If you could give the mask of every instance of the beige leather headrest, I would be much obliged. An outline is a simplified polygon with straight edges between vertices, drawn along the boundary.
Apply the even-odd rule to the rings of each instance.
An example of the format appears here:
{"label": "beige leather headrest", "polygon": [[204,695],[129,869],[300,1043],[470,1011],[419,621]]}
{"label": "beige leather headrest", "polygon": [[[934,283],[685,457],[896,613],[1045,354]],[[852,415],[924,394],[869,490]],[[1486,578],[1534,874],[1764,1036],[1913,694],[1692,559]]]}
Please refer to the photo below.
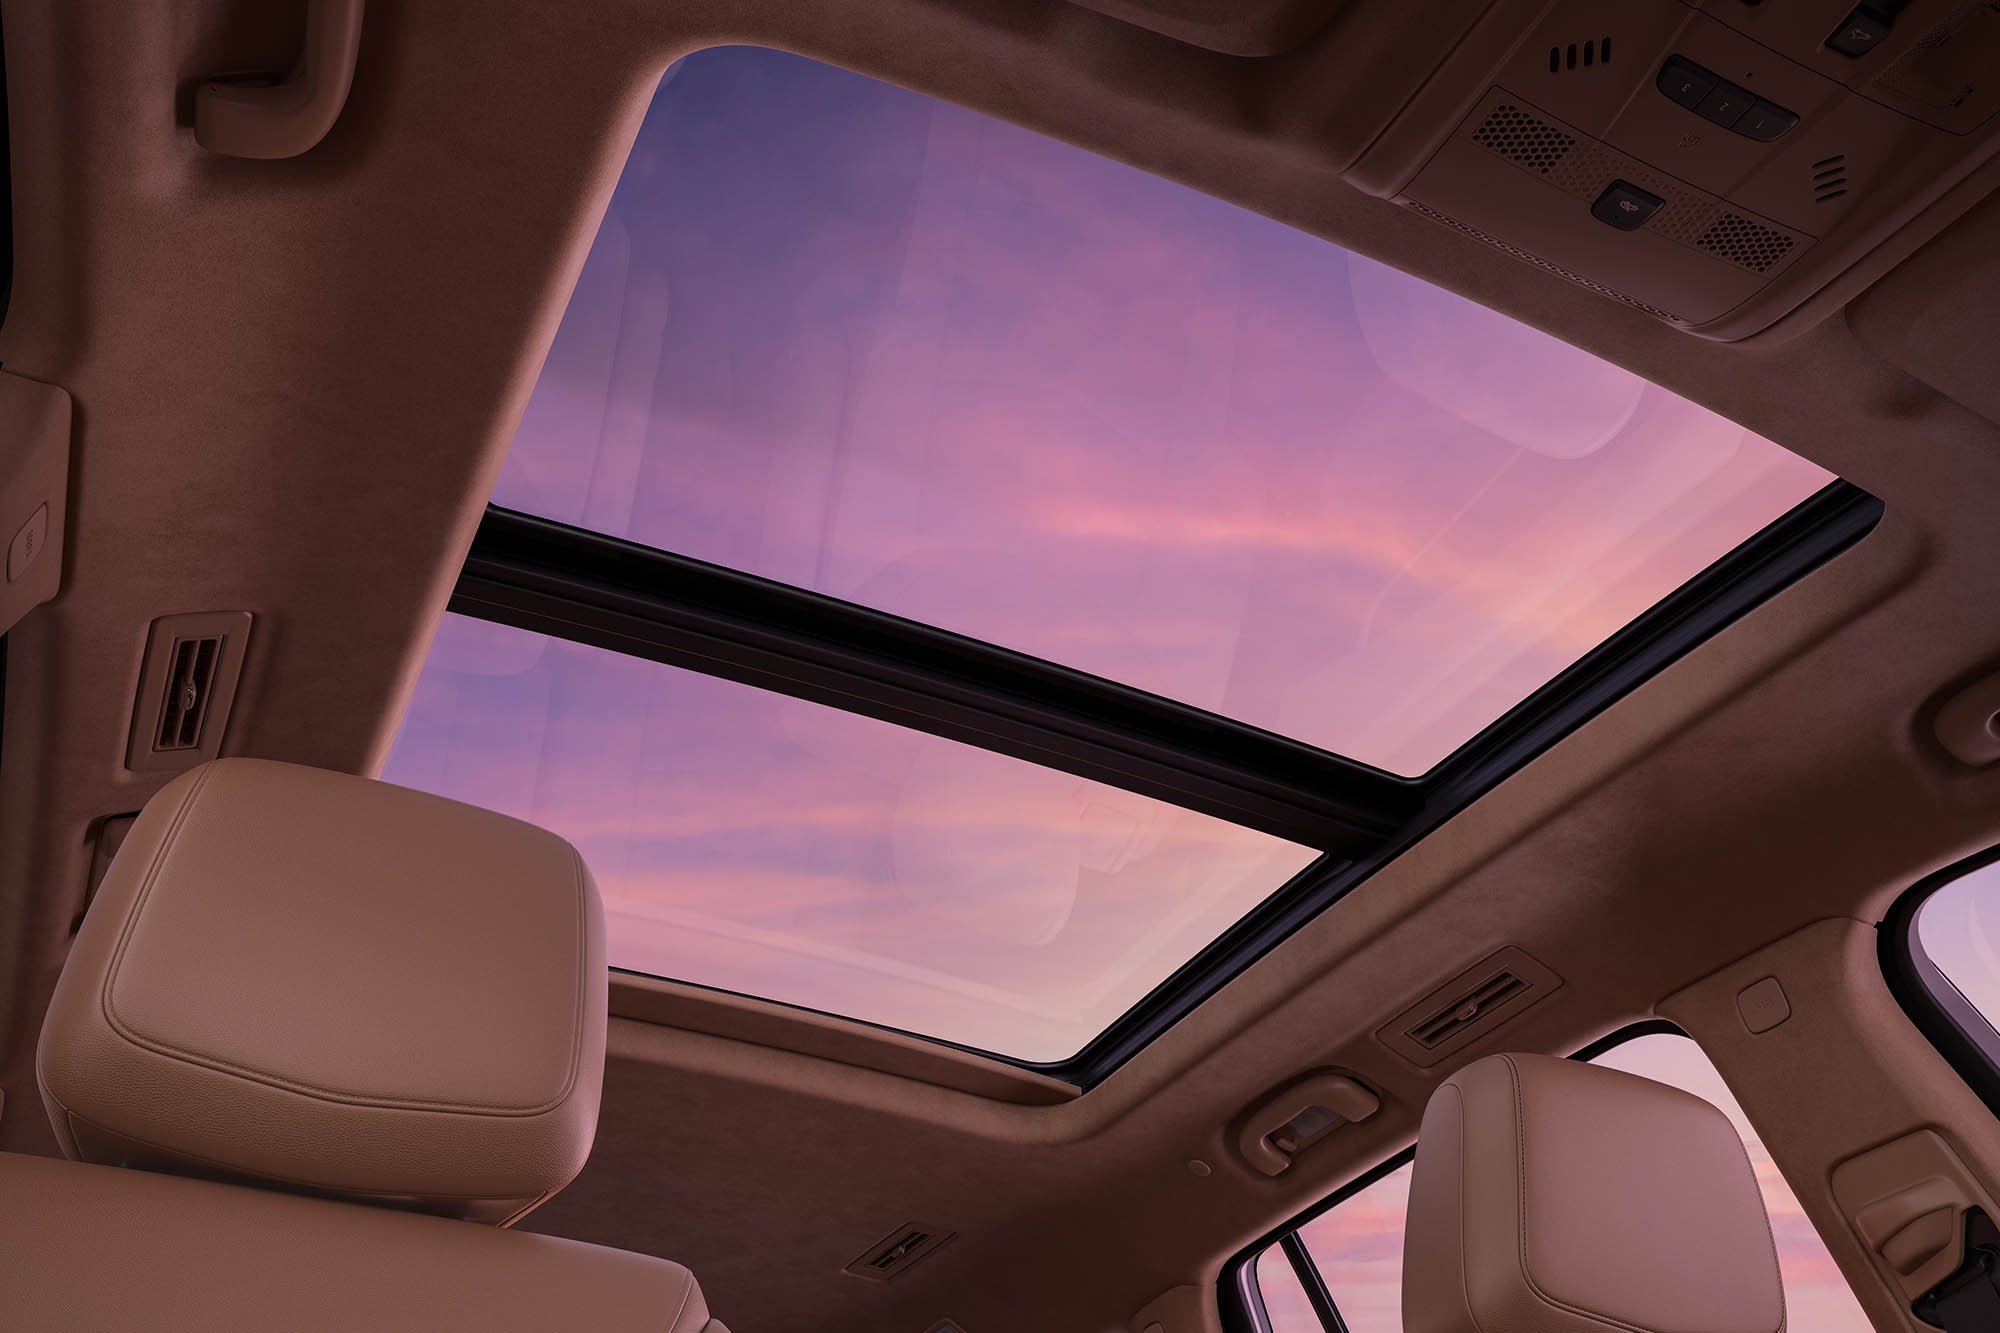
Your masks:
{"label": "beige leather headrest", "polygon": [[292,1188],[496,1222],[512,1221],[567,1183],[584,1164],[594,1133],[602,1076],[607,994],[601,902],[576,850],[548,831],[467,805],[365,779],[266,761],[227,758],[190,770],[150,800],[110,867],[83,924],[48,1011],[38,1054],[40,1085],[59,1139],[70,1157]]}
{"label": "beige leather headrest", "polygon": [[1617,1071],[1542,1055],[1496,1055],[1466,1066],[1437,1089],[1423,1118],[1409,1203],[1402,1294],[1405,1333],[1464,1333],[1508,1329],[1556,1333],[1781,1333],[1785,1307],[1770,1227],[1742,1142],[1720,1110],[1685,1092]]}

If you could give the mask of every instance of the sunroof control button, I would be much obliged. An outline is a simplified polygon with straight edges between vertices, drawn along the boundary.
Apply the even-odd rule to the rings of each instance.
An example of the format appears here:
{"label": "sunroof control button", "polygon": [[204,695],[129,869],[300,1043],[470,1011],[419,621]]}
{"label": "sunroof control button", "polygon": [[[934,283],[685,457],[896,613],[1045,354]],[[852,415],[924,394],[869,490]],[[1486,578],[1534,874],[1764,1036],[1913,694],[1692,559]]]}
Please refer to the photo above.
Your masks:
{"label": "sunroof control button", "polygon": [[1799,119],[1797,114],[1759,98],[1733,127],[1736,132],[1754,140],[1769,142],[1780,137],[1796,125]]}
{"label": "sunroof control button", "polygon": [[1621,230],[1636,230],[1654,215],[1665,202],[1662,198],[1621,179],[1612,182],[1591,206],[1592,217]]}
{"label": "sunroof control button", "polygon": [[1753,94],[1737,85],[1719,79],[1716,86],[1708,92],[1694,109],[1703,117],[1725,128],[1734,128],[1757,100]]}
{"label": "sunroof control button", "polygon": [[1677,103],[1691,110],[1696,109],[1718,82],[1718,76],[1682,56],[1672,54],[1664,63],[1656,79],[1658,90]]}
{"label": "sunroof control button", "polygon": [[1860,4],[1856,6],[1825,40],[1825,47],[1850,58],[1858,58],[1873,50],[1890,32],[1891,18],[1882,12],[1879,5]]}

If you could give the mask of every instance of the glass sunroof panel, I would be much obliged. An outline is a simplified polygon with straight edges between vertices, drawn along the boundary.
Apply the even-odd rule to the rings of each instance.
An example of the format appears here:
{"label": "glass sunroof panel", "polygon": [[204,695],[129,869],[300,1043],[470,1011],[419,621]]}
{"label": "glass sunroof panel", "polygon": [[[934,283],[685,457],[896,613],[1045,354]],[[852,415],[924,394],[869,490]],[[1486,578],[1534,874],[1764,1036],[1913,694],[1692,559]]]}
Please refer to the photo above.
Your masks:
{"label": "glass sunroof panel", "polygon": [[1832,479],[1816,466],[1641,378],[1452,294],[1217,199],[983,116],[788,54],[724,47],[690,56],[668,73],[645,119],[499,479],[495,502],[935,624],[1224,714],[1404,775],[1420,774],[1653,603]]}
{"label": "glass sunroof panel", "polygon": [[479,620],[447,615],[427,660],[383,777],[529,819],[573,840],[594,872],[605,900],[610,964],[850,1016],[1030,1061],[1066,1059],[1221,932],[1316,858],[1313,851],[1194,812],[960,743],[720,679]]}

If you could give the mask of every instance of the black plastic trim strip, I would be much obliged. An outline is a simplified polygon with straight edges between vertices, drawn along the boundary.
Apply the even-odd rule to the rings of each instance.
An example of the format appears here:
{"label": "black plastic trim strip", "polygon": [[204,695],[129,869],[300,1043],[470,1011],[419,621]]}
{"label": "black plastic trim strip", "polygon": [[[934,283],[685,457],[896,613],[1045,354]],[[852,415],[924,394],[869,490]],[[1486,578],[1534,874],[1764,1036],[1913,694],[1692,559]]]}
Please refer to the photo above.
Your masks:
{"label": "black plastic trim strip", "polygon": [[[1307,1224],[1414,1160],[1417,1145],[1412,1144],[1382,1161],[1301,1212],[1263,1234],[1230,1257],[1223,1266],[1217,1288],[1224,1333],[1267,1333],[1268,1318],[1260,1328],[1250,1311],[1263,1309],[1255,1278],[1255,1262],[1271,1245],[1293,1243],[1285,1251],[1297,1272],[1302,1261],[1314,1279],[1307,1284],[1303,1270],[1299,1277],[1328,1333],[1348,1333],[1332,1296],[1298,1233]],[[1681,1027],[1665,1019],[1647,1019],[1624,1026],[1572,1053],[1568,1058],[1587,1063],[1637,1038],[1652,1035],[1671,1035],[1691,1039]],[[1332,1319],[1312,1300],[1315,1288],[1325,1297]]]}
{"label": "black plastic trim strip", "polygon": [[987,748],[1176,804],[1345,857],[1371,850],[1421,806],[1421,792],[1404,780],[1216,715],[927,625],[641,545],[494,507],[482,522],[449,607],[457,612],[746,683]]}
{"label": "black plastic trim strip", "polygon": [[11,138],[8,116],[6,66],[4,42],[0,42],[0,192],[0,236],[0,324],[4,321],[10,309],[16,259],[14,231],[14,206],[11,164]]}
{"label": "black plastic trim strip", "polygon": [[1327,1333],[1348,1333],[1347,1327],[1301,1237],[1295,1229],[1282,1238],[1280,1245],[1290,1263],[1311,1307]]}
{"label": "black plastic trim strip", "polygon": [[1877,928],[1878,955],[1887,986],[1913,1023],[1992,1112],[2000,1117],[2000,1030],[1970,1002],[1925,953],[1915,931],[1916,914],[1933,894],[1968,874],[2000,860],[2000,846],[1969,856],[1920,880],[1898,897]]}

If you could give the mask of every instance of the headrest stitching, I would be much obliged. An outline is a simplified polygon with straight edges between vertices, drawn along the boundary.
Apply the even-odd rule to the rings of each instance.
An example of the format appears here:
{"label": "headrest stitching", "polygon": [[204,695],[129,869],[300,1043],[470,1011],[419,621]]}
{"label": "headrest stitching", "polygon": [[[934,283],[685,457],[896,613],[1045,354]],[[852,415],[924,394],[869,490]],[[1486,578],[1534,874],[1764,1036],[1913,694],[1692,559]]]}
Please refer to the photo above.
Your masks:
{"label": "headrest stitching", "polygon": [[1609,1327],[1627,1330],[1631,1333],[1653,1333],[1657,1332],[1556,1298],[1539,1285],[1529,1264],[1528,1248],[1525,1107],[1523,1084],[1518,1064],[1511,1055],[1502,1055],[1508,1068],[1516,1107],[1515,1127],[1517,1144],[1516,1152],[1518,1217],[1517,1234],[1518,1256],[1523,1279],[1532,1294],[1550,1306]]}
{"label": "headrest stitching", "polygon": [[161,871],[199,796],[208,784],[216,770],[211,766],[200,770],[180,803],[147,868],[145,878],[120,927],[119,938],[98,990],[100,1011],[112,1029],[143,1046],[144,1042],[129,1034],[116,1012],[112,994],[138,920],[154,889]]}
{"label": "headrest stitching", "polygon": [[593,984],[589,966],[590,922],[588,885],[589,873],[579,851],[565,840],[564,844],[570,854],[577,915],[576,948],[578,985],[575,997],[576,1006],[571,1027],[572,1039],[569,1069],[557,1103],[566,1101],[574,1090],[580,1076],[585,1029],[590,1008],[588,988]]}
{"label": "headrest stitching", "polygon": [[[394,1099],[322,1088],[185,1049],[138,1032],[119,1017],[112,1002],[112,991],[137,923],[174,844],[194,806],[216,769],[211,765],[201,770],[174,816],[174,821],[155,852],[144,882],[122,925],[121,934],[99,990],[99,1007],[110,1029],[135,1046],[251,1082],[318,1100],[370,1110],[415,1110],[446,1114],[525,1119],[546,1115],[561,1108],[570,1098],[578,1076],[582,1045],[581,1030],[588,1003],[577,1012],[568,1077],[558,1095],[527,1109],[416,1099]],[[578,910],[581,932],[578,945],[587,961],[588,939],[587,899],[578,883]],[[572,861],[580,869],[582,860],[571,846]],[[579,985],[590,984],[586,976]]]}

